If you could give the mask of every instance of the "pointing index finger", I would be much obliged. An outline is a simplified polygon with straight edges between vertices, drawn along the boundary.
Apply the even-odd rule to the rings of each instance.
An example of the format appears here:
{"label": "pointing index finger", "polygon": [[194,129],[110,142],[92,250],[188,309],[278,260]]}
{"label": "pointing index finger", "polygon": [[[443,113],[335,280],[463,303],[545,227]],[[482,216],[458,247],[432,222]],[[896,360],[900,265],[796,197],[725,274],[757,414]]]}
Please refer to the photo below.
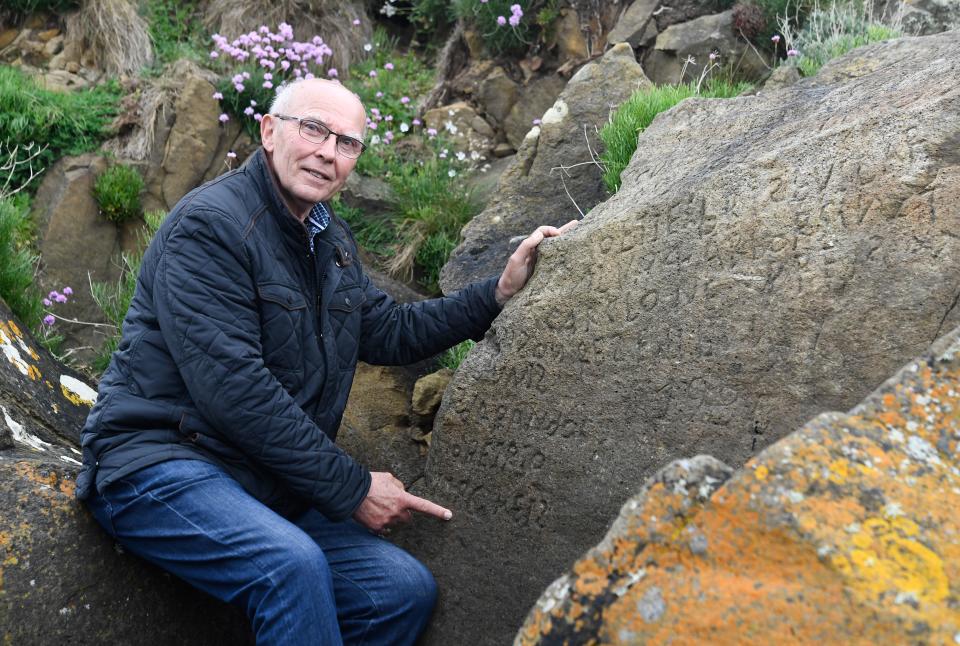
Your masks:
{"label": "pointing index finger", "polygon": [[406,493],[404,503],[407,508],[422,513],[444,520],[449,520],[453,517],[451,511],[426,499],[416,496],[412,494]]}

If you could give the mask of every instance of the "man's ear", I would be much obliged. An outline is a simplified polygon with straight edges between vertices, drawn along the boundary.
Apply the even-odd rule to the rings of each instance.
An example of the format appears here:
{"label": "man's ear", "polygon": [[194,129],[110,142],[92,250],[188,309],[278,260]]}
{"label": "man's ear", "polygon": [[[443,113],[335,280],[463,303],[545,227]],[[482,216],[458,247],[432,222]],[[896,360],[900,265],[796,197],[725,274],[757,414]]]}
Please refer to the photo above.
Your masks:
{"label": "man's ear", "polygon": [[268,152],[273,152],[275,146],[274,145],[273,138],[277,124],[273,116],[269,114],[265,114],[261,119],[260,124],[261,141],[264,149]]}

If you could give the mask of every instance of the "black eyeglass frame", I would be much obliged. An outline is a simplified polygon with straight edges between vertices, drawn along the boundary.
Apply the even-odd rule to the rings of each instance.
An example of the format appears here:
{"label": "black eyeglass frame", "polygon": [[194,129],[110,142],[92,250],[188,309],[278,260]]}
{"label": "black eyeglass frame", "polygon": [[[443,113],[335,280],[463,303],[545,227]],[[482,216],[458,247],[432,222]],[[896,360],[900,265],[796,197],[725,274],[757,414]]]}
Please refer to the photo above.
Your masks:
{"label": "black eyeglass frame", "polygon": [[[310,118],[304,118],[280,114],[270,114],[275,118],[286,121],[294,121],[298,122],[298,133],[301,138],[312,143],[323,144],[331,134],[335,136],[337,152],[345,157],[353,159],[359,158],[368,147],[356,137],[335,132],[322,122],[316,119]],[[321,129],[326,130],[326,134],[318,140],[305,136],[302,129],[305,122],[316,125]],[[360,152],[355,155],[352,155],[344,151],[341,147],[341,139],[357,142],[360,146]]]}

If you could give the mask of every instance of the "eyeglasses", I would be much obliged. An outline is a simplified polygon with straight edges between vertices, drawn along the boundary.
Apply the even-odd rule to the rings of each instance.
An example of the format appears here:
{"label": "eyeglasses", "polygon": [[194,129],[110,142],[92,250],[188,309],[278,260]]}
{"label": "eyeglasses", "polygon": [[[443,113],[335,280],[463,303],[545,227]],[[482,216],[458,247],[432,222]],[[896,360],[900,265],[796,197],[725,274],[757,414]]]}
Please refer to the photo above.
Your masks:
{"label": "eyeglasses", "polygon": [[332,134],[336,139],[336,149],[339,154],[349,158],[357,158],[366,149],[366,145],[354,137],[334,132],[327,126],[321,122],[314,119],[296,117],[278,114],[272,114],[276,119],[291,121],[297,121],[299,125],[299,135],[304,139],[312,143],[321,144]]}

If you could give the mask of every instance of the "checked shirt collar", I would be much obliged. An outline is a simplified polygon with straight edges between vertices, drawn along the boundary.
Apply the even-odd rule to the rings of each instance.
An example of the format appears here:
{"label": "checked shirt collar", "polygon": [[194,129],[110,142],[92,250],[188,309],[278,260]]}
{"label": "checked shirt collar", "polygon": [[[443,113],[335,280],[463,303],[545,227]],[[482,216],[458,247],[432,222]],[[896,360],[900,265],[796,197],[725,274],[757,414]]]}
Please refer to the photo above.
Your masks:
{"label": "checked shirt collar", "polygon": [[311,210],[307,219],[309,244],[311,253],[314,253],[314,240],[315,236],[327,228],[330,222],[330,214],[320,201]]}

